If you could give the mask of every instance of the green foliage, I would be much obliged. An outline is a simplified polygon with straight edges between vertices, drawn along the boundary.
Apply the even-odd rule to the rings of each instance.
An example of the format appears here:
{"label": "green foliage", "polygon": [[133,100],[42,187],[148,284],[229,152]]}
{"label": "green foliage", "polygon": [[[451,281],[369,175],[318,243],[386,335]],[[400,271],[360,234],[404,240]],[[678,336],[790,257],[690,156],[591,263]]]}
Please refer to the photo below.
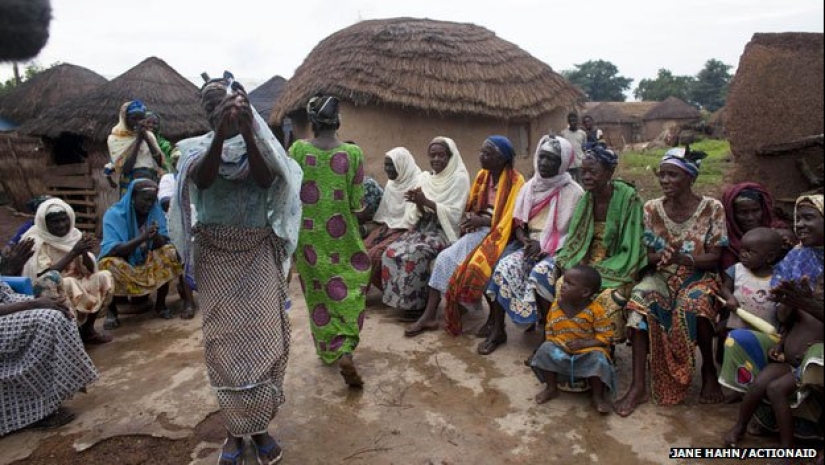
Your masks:
{"label": "green foliage", "polygon": [[620,76],[618,69],[613,63],[602,60],[590,60],[584,63],[575,65],[576,70],[562,70],[561,74],[571,82],[583,89],[591,101],[626,101],[624,91],[629,89],[633,79]]}
{"label": "green foliage", "polygon": [[[32,62],[25,66],[20,77],[20,83],[24,82],[39,73],[60,63],[55,63],[46,68],[40,65],[36,62]],[[14,88],[18,84],[13,76],[4,81],[5,82],[0,82],[0,96]]]}
{"label": "green foliage", "polygon": [[704,68],[697,74],[696,79],[691,88],[690,96],[692,101],[696,103],[709,112],[713,112],[724,106],[730,82],[732,78],[730,71],[732,67],[716,59],[710,59],[706,63]]}
{"label": "green foliage", "polygon": [[674,76],[670,70],[664,69],[659,69],[656,79],[642,79],[634,92],[634,97],[643,101],[662,101],[672,96],[679,98],[690,103],[690,93],[694,78],[690,76]]}
{"label": "green foliage", "polygon": [[[640,196],[647,200],[661,196],[661,192],[655,175],[659,162],[668,148],[658,148],[639,152],[633,151],[622,152],[619,157],[620,161],[616,176],[619,178],[634,182],[639,190]],[[711,139],[704,139],[690,145],[691,149],[707,152],[708,156],[702,163],[700,173],[694,185],[695,191],[701,194],[718,197],[726,174],[731,165],[730,160],[730,146],[727,140]]]}

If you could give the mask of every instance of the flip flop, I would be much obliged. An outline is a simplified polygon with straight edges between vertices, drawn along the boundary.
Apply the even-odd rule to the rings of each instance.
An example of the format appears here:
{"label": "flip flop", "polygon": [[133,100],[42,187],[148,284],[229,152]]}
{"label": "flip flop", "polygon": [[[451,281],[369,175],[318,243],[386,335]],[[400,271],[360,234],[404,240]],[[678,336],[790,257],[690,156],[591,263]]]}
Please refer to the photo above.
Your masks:
{"label": "flip flop", "polygon": [[[243,462],[244,448],[240,448],[233,452],[227,452],[222,450],[218,458],[217,464],[220,465],[224,461],[233,463],[231,465],[241,465]],[[224,443],[224,447],[228,444],[228,438]]]}
{"label": "flip flop", "polygon": [[[258,465],[272,465],[276,464],[282,460],[283,456],[283,451],[275,439],[273,438],[272,442],[269,446],[259,447],[253,440],[252,443],[256,452],[256,459]],[[262,457],[263,456],[268,456],[277,448],[278,453],[276,457],[271,459],[266,463]]]}

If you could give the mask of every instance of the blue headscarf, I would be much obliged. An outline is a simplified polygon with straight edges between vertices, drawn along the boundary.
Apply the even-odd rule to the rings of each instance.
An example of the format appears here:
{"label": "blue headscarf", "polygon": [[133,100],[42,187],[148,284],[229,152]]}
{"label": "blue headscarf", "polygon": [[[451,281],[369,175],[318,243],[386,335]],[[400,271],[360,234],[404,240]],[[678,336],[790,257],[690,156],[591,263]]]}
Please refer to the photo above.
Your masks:
{"label": "blue headscarf", "polygon": [[487,138],[487,140],[497,147],[508,163],[512,162],[515,156],[515,152],[513,147],[511,143],[508,138],[500,135],[494,135]]}
{"label": "blue headscarf", "polygon": [[666,152],[659,165],[668,164],[677,166],[689,174],[694,179],[698,176],[701,163],[701,160],[707,156],[706,152],[696,151],[690,151],[689,148],[681,148],[677,147],[671,149]]}
{"label": "blue headscarf", "polygon": [[618,157],[615,152],[599,144],[595,144],[586,151],[586,158],[591,158],[610,168],[615,168],[618,164]]}
{"label": "blue headscarf", "polygon": [[146,113],[146,107],[141,100],[132,100],[129,104],[126,109],[126,113],[127,115],[135,113]]}
{"label": "blue headscarf", "polygon": [[[145,179],[136,179],[131,182],[126,192],[121,199],[106,211],[103,218],[103,237],[101,246],[100,257],[105,257],[119,244],[133,240],[140,234],[132,198],[136,185],[147,180]],[[149,213],[144,225],[150,225],[154,222],[158,223],[158,231],[161,236],[169,237],[166,219],[160,204],[156,200]],[[143,264],[147,258],[148,248],[146,243],[135,249],[128,261],[132,266]]]}

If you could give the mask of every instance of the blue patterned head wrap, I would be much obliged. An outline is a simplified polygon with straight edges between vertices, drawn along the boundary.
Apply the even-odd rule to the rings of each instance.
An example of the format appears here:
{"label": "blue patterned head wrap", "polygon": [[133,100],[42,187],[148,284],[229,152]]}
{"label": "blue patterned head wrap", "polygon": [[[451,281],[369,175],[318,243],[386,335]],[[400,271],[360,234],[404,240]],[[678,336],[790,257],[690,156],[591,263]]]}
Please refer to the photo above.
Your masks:
{"label": "blue patterned head wrap", "polygon": [[513,147],[511,143],[507,137],[499,135],[494,135],[487,138],[487,142],[488,141],[495,145],[500,152],[508,163],[512,162],[515,156],[515,152]]}
{"label": "blue patterned head wrap", "polygon": [[586,158],[590,158],[595,160],[601,164],[614,169],[618,164],[618,157],[615,152],[600,144],[596,144],[586,151]]}
{"label": "blue patterned head wrap", "polygon": [[127,115],[137,113],[146,113],[146,107],[141,100],[132,100],[127,107],[126,112]]}
{"label": "blue patterned head wrap", "polygon": [[707,157],[707,153],[700,151],[690,151],[689,148],[681,148],[677,147],[671,149],[666,152],[659,165],[668,164],[677,166],[687,173],[694,179],[698,176],[702,159]]}

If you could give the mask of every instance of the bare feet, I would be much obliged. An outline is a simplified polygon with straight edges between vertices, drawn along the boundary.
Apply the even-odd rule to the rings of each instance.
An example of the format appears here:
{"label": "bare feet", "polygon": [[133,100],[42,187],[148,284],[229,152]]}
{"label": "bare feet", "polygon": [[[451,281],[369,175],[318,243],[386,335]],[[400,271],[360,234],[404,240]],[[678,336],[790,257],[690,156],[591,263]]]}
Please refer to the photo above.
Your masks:
{"label": "bare feet", "polygon": [[534,399],[537,404],[542,404],[546,403],[555,398],[558,397],[559,393],[558,388],[547,385],[544,390],[535,395]]}
{"label": "bare feet", "polygon": [[700,404],[717,404],[725,401],[725,397],[721,387],[715,375],[715,369],[713,376],[704,377],[701,391],[699,401]]}
{"label": "bare feet", "polygon": [[181,312],[180,317],[182,319],[190,319],[194,318],[196,309],[195,306],[189,303],[186,303],[183,308]]}
{"label": "bare feet", "polygon": [[502,344],[507,343],[507,337],[506,333],[491,333],[486,340],[478,344],[477,348],[477,352],[481,355],[488,355],[492,353]]}
{"label": "bare feet", "polygon": [[745,426],[736,423],[731,430],[726,433],[724,437],[724,447],[737,447],[739,443],[744,436],[745,430]]}
{"label": "bare feet", "polygon": [[622,417],[626,417],[632,414],[638,406],[648,402],[649,400],[649,396],[646,390],[639,392],[630,389],[614,406],[614,409],[617,414]]}
{"label": "bare feet", "polygon": [[172,317],[171,311],[168,308],[164,303],[159,302],[159,303],[155,305],[155,310],[156,314],[162,318],[167,319],[171,319]]}
{"label": "bare feet", "polygon": [[603,395],[595,395],[595,393],[592,397],[593,404],[595,408],[600,414],[604,415],[609,414],[612,410],[612,405],[605,399]]}
{"label": "bare feet", "polygon": [[405,337],[415,337],[425,332],[430,331],[435,331],[439,329],[438,322],[423,322],[419,320],[412,325],[405,329],[404,333]]}
{"label": "bare feet", "polygon": [[487,322],[481,326],[475,333],[475,336],[479,338],[487,338],[490,334],[492,330],[492,323],[488,322]]}
{"label": "bare feet", "polygon": [[363,381],[358,373],[351,355],[347,354],[342,356],[338,364],[341,374],[345,382],[349,387],[358,389],[363,387]]}
{"label": "bare feet", "polygon": [[112,341],[113,337],[109,334],[97,332],[92,328],[86,329],[81,332],[81,339],[85,344],[94,345],[106,344]]}

